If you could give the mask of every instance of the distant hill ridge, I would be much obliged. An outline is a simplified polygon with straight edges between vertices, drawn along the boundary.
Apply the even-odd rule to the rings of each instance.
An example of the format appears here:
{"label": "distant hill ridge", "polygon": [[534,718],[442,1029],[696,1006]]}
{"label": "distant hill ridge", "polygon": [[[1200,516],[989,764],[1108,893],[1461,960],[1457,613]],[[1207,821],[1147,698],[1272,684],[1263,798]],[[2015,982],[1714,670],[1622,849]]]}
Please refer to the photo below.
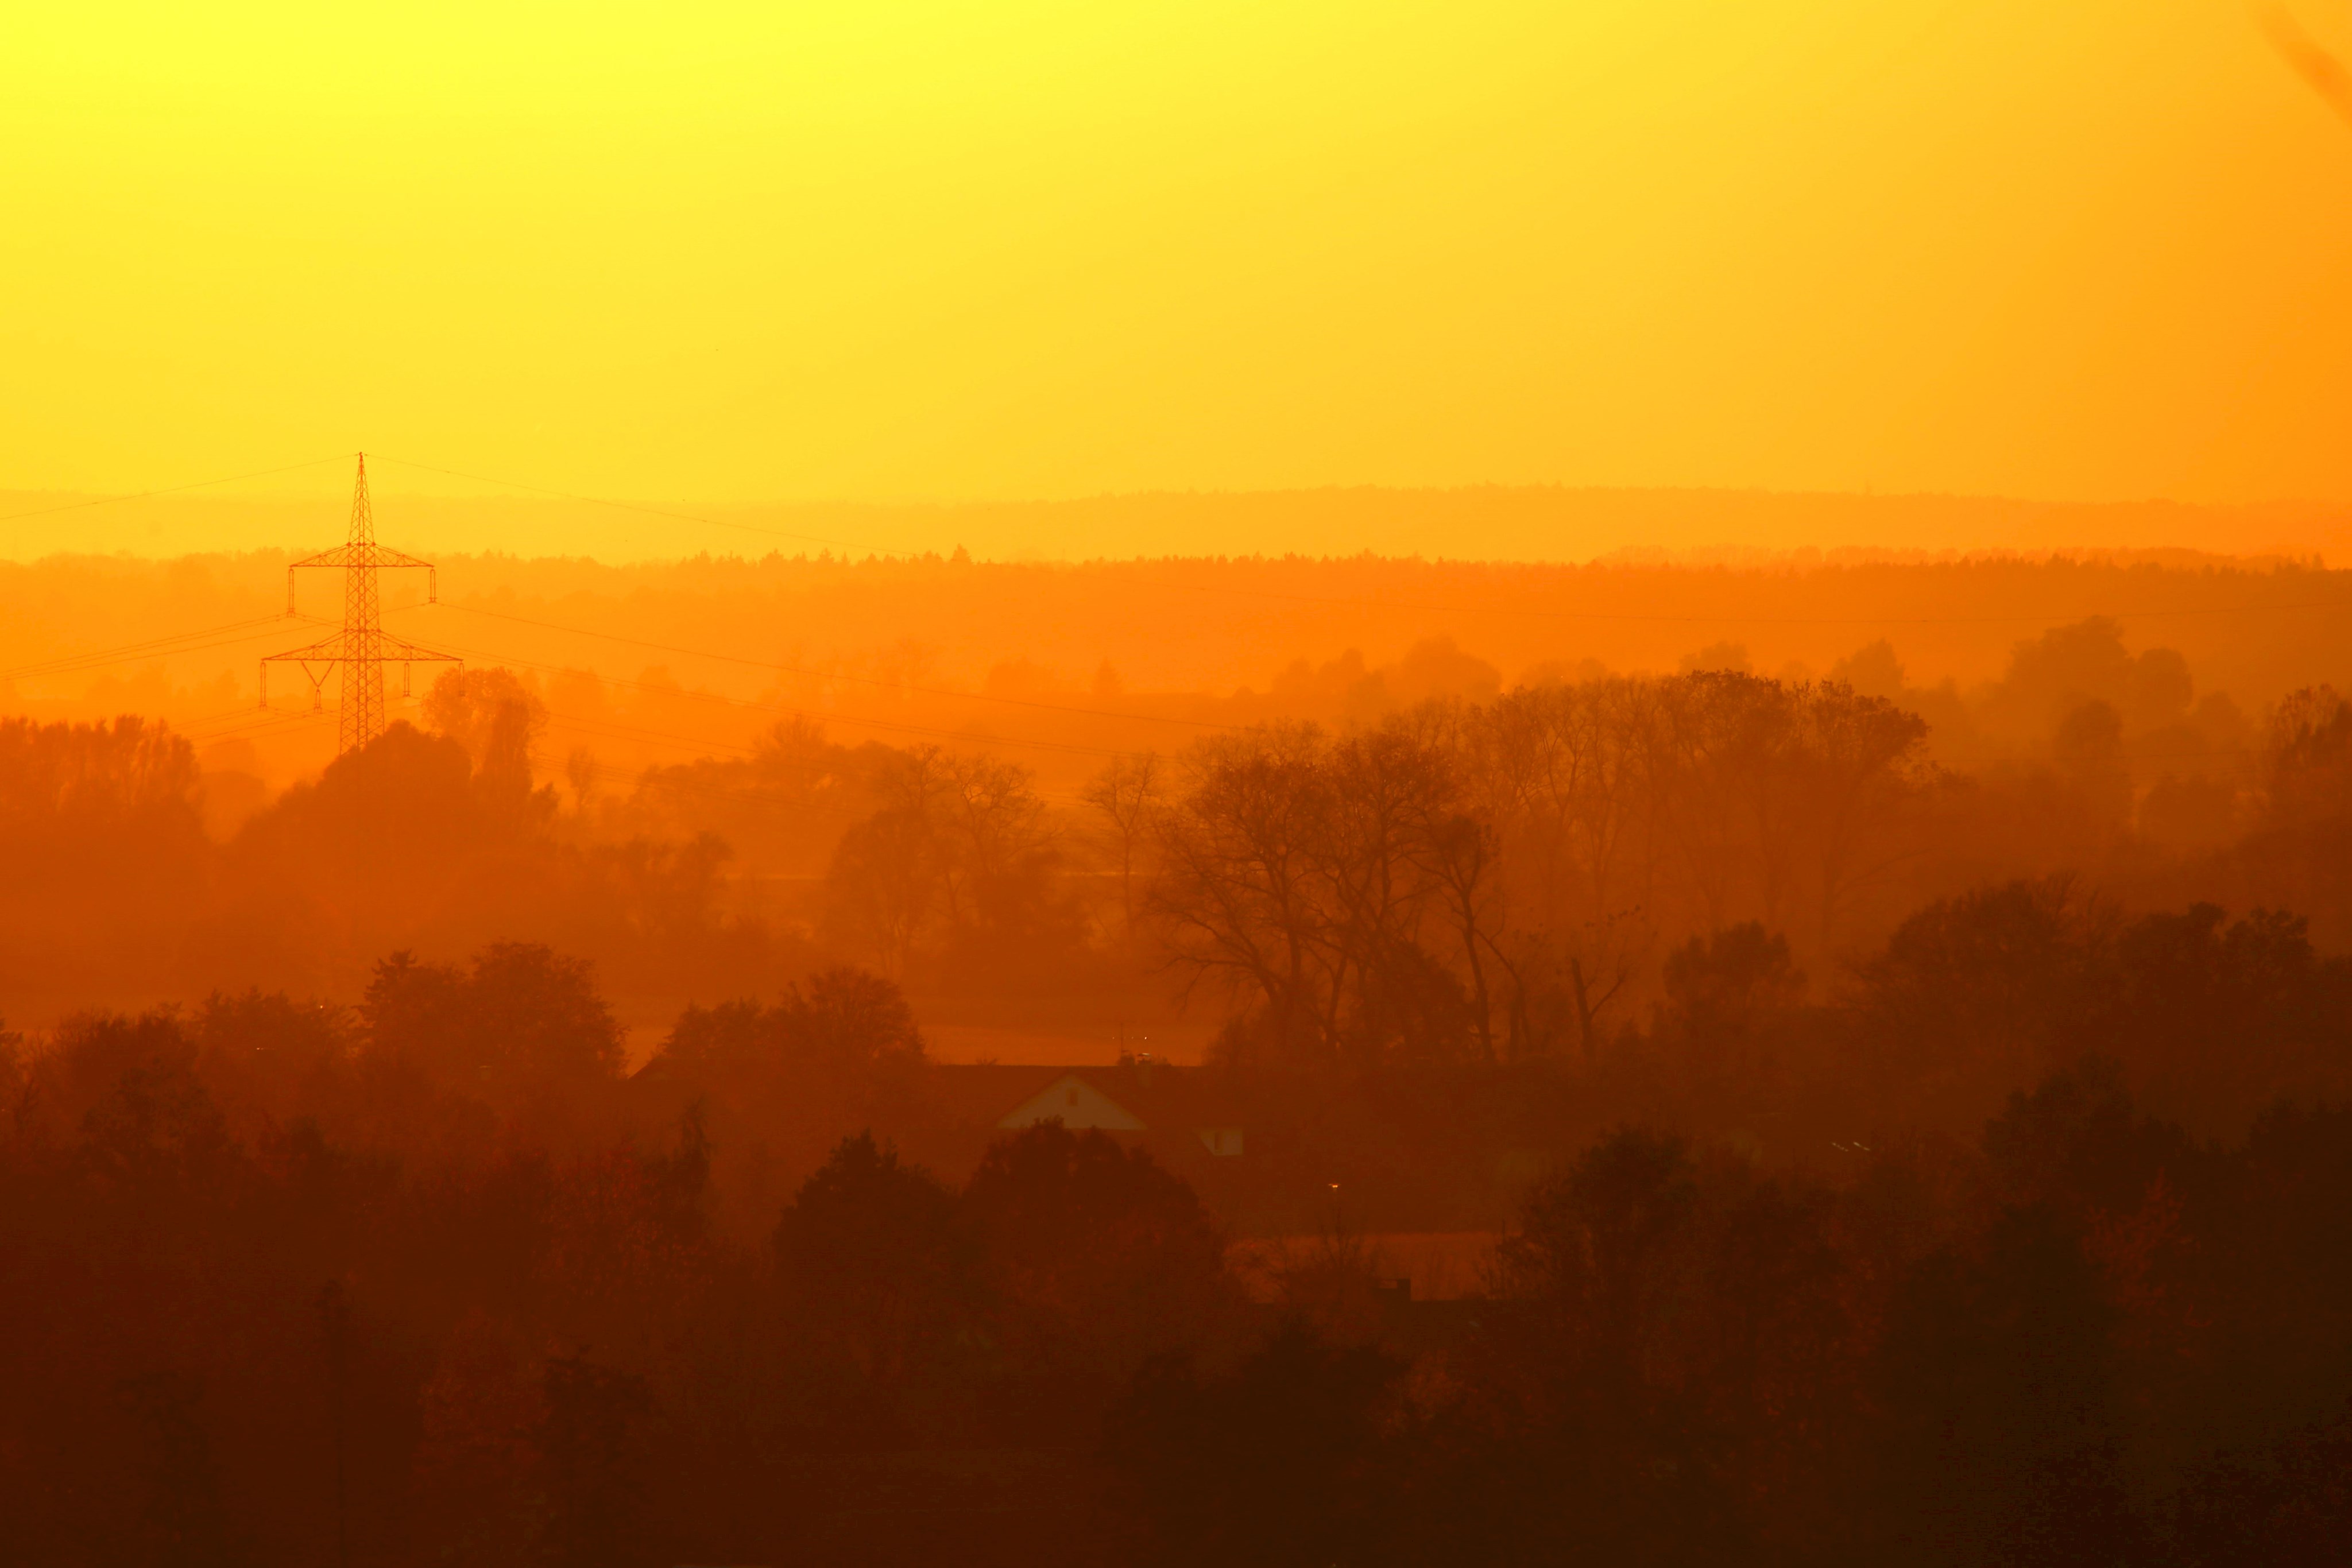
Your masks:
{"label": "distant hill ridge", "polygon": [[[2285,500],[2252,503],[2038,501],[1985,497],[1529,486],[1400,488],[1360,486],[1262,492],[1154,492],[1033,501],[700,503],[616,497],[607,501],[411,493],[396,469],[377,479],[380,528],[412,549],[639,560],[719,554],[952,554],[960,546],[979,559],[1086,560],[1168,557],[1384,555],[1583,563],[1630,552],[1690,552],[1693,559],[1752,551],[2029,552],[2176,550],[2300,558],[2352,550],[2352,502]],[[340,534],[345,494],[325,487],[313,495],[184,495],[110,500],[53,492],[0,491],[0,559],[30,559],[69,551],[171,557],[202,550],[311,548]]]}

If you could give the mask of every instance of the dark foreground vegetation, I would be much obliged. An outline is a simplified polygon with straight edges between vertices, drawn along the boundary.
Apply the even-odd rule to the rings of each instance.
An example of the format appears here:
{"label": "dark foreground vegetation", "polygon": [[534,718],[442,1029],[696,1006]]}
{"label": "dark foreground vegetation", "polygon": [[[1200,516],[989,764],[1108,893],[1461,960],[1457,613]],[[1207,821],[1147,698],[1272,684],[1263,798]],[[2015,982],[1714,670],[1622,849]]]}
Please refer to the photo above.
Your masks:
{"label": "dark foreground vegetation", "polygon": [[[1229,1219],[1141,1149],[1046,1123],[950,1163],[921,1039],[894,986],[865,973],[829,971],[772,1003],[689,1011],[645,1070],[625,1073],[615,1028],[583,965],[510,945],[455,967],[388,959],[356,1012],[255,991],[179,1011],[88,1016],[0,1055],[0,1523],[12,1562],[88,1564],[853,1563],[1809,1563],[2266,1564],[2334,1560],[2352,1521],[2352,965],[2315,956],[2292,919],[2196,910],[2123,923],[2021,883],[1922,911],[1826,1005],[1799,1000],[1781,943],[1748,925],[1676,952],[1664,1007],[1591,1060],[1225,1062],[1224,1088],[1281,1138],[1223,1202],[1299,1203],[1307,1175],[1343,1174],[1367,1224],[1446,1221],[1507,1194],[1512,1228],[1473,1300],[1402,1301],[1344,1232],[1327,1235],[1253,1293],[1228,1265]],[[2144,1097],[2199,1107],[2208,1134],[2144,1111]]]}

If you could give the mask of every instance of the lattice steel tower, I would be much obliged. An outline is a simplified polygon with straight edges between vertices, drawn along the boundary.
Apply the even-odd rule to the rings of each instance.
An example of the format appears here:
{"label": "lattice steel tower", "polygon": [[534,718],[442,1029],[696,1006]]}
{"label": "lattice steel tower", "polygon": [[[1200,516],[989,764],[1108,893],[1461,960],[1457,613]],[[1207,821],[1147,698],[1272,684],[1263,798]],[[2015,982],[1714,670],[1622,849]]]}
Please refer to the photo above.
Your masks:
{"label": "lattice steel tower", "polygon": [[428,572],[428,602],[437,599],[437,572],[432,563],[382,546],[375,539],[364,457],[361,453],[346,545],[289,564],[288,616],[296,615],[295,573],[304,568],[341,568],[346,571],[343,628],[336,634],[309,646],[266,657],[261,661],[261,702],[268,708],[268,667],[279,662],[298,664],[313,687],[314,709],[323,708],[323,687],[328,674],[339,666],[342,672],[339,753],[364,747],[385,729],[383,664],[401,664],[403,695],[408,695],[412,664],[417,662],[461,662],[456,657],[387,635],[382,629],[376,570],[386,568],[419,568]]}

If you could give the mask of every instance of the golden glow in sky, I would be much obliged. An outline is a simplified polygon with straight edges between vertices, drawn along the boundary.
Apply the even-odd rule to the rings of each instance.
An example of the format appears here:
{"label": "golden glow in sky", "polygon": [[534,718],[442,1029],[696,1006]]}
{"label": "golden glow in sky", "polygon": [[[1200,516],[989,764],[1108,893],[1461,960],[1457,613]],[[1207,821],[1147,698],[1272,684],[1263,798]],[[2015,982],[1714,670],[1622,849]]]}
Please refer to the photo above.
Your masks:
{"label": "golden glow in sky", "polygon": [[[14,5],[0,22],[0,488],[136,489],[364,447],[592,493],[692,500],[1045,497],[1142,489],[1539,482],[2001,493],[2054,498],[2352,497],[2352,135],[2232,0],[1622,0],[1108,4],[137,5]],[[2352,43],[2352,8],[2306,3],[2300,21],[2322,43]]]}

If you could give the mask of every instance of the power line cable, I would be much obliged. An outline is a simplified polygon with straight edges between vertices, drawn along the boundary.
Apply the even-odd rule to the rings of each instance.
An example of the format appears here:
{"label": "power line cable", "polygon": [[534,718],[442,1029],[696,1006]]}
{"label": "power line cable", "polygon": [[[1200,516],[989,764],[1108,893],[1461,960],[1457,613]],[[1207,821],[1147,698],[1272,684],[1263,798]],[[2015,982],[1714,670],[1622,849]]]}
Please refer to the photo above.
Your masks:
{"label": "power line cable", "polygon": [[866,545],[723,518],[712,517],[577,493],[516,480],[480,476],[424,464],[379,453],[378,459],[405,467],[469,481],[523,490],[577,502],[710,526],[725,528],[871,554],[917,559],[933,553]]}
{"label": "power line cable", "polygon": [[49,515],[129,500],[179,493],[190,490],[282,474],[347,458],[351,454],[340,453],[331,456],[317,458],[267,470],[89,499],[0,516],[0,522]]}
{"label": "power line cable", "polygon": [[[1003,737],[975,737],[964,732],[836,712],[814,711],[792,706],[729,697],[718,694],[678,687],[656,687],[623,678],[598,676],[604,684],[643,694],[713,703],[730,707],[804,718],[820,725],[836,724],[918,736],[966,746],[982,745],[1105,758],[1132,755],[1131,750]],[[570,667],[451,643],[439,638],[438,646],[479,660],[555,674],[570,673]],[[331,623],[307,617],[322,625]]]}
{"label": "power line cable", "polygon": [[[686,773],[694,762],[716,762],[722,766],[734,765],[705,755],[679,763],[654,763],[635,771],[592,758],[592,764],[598,776],[664,790],[679,789],[759,805],[785,807],[794,810],[847,818],[858,815],[856,809],[837,801],[814,801],[733,788]],[[1087,804],[1081,797],[1034,789],[1031,792],[1040,802],[1074,810]],[[572,732],[594,737],[596,730],[582,727],[580,719],[551,711],[551,728],[570,728]],[[754,748],[664,735],[660,737],[688,746],[717,745],[742,753],[745,760],[756,759],[759,754]],[[532,754],[542,766],[553,766],[553,758],[542,749]],[[653,735],[658,733],[633,729],[635,735]],[[562,765],[568,769],[571,760],[567,757]]]}
{"label": "power line cable", "polygon": [[895,691],[907,691],[962,701],[988,702],[1091,717],[1171,724],[1200,729],[1229,731],[1236,727],[1214,721],[1187,719],[1172,716],[1122,713],[984,693],[962,692],[908,684],[879,677],[811,669],[783,662],[717,653],[566,625],[458,603],[445,602],[436,606],[581,636],[596,638],[676,654],[800,674],[817,679],[851,682]]}
{"label": "power line cable", "polygon": [[[51,660],[0,671],[0,680],[74,673],[145,659],[175,657],[273,634],[282,626],[284,617],[275,614],[138,643],[58,656]],[[216,638],[213,641],[190,643],[192,638]],[[220,637],[215,634],[236,632],[242,634]],[[268,631],[243,629],[266,627]]]}

